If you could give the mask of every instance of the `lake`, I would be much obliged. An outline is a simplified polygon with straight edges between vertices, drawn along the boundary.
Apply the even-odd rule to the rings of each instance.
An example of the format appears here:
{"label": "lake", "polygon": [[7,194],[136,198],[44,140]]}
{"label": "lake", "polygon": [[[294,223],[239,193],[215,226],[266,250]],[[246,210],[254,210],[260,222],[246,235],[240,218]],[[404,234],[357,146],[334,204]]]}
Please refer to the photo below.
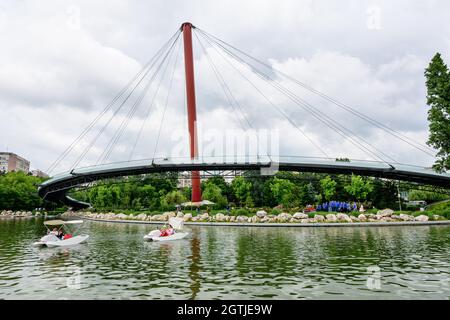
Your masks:
{"label": "lake", "polygon": [[273,227],[232,227],[188,226],[191,235],[182,240],[163,243],[144,242],[142,237],[156,226],[86,221],[78,232],[90,234],[89,242],[70,248],[35,248],[31,244],[46,233],[42,219],[0,220],[0,299],[256,299],[450,299],[450,226],[336,227],[325,228]]}

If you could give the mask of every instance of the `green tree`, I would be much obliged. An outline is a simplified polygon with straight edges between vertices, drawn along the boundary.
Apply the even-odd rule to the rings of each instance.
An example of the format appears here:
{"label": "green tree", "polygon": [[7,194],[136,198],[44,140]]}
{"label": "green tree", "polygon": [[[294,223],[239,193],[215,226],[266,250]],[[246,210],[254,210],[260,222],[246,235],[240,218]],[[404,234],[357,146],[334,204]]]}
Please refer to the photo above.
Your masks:
{"label": "green tree", "polygon": [[203,199],[205,199],[214,202],[218,208],[223,208],[227,203],[227,199],[222,195],[222,191],[220,187],[212,183],[208,183],[203,191],[202,195]]}
{"label": "green tree", "polygon": [[445,200],[450,198],[450,196],[446,194],[442,191],[442,192],[431,191],[425,190],[415,189],[417,190],[411,190],[408,194],[408,199],[412,201],[419,200],[423,200],[429,203]]}
{"label": "green tree", "polygon": [[227,198],[228,199],[232,194],[231,186],[225,181],[224,177],[220,176],[213,176],[202,182],[201,186],[202,190],[202,193],[207,187],[207,186],[212,184],[220,188],[221,194]]}
{"label": "green tree", "polygon": [[155,210],[157,209],[159,205],[159,201],[157,201],[157,193],[155,188],[151,185],[146,185],[139,188],[139,198],[140,196],[142,206],[146,208],[151,210]]}
{"label": "green tree", "polygon": [[372,192],[373,188],[372,182],[368,179],[364,179],[360,176],[356,175],[352,175],[350,184],[345,186],[344,188],[352,197],[358,201],[362,201],[367,200],[368,195]]}
{"label": "green tree", "polygon": [[166,194],[164,198],[166,204],[167,203],[169,205],[175,205],[180,204],[187,201],[186,197],[184,196],[183,192],[182,192],[178,190],[174,190]]}
{"label": "green tree", "polygon": [[331,178],[330,176],[326,176],[326,177],[320,180],[321,192],[322,190],[323,198],[327,201],[331,201],[334,196],[336,192],[336,188],[337,182],[332,179]]}
{"label": "green tree", "polygon": [[312,204],[316,203],[317,194],[315,189],[312,183],[308,183],[301,186],[300,191],[301,191],[300,196],[300,201],[302,205],[305,205]]}
{"label": "green tree", "polygon": [[5,174],[0,174],[0,209],[5,210],[32,210],[38,207],[43,207],[43,200],[37,195],[37,186],[44,181],[44,179],[28,175],[22,172],[10,172]]}
{"label": "green tree", "polygon": [[438,150],[437,159],[433,167],[438,171],[450,170],[450,74],[447,66],[442,59],[441,55],[436,53],[425,72],[427,92],[427,103],[430,108],[428,112],[429,128],[429,136],[427,144]]}
{"label": "green tree", "polygon": [[251,196],[255,206],[261,207],[264,206],[272,207],[278,204],[271,190],[270,185],[274,177],[270,176],[262,176],[259,171],[247,171],[244,175],[245,180],[252,184]]}
{"label": "green tree", "polygon": [[299,191],[297,186],[292,182],[288,180],[275,177],[271,184],[271,189],[274,196],[277,200],[278,204],[281,204],[286,207],[293,207],[299,205]]}
{"label": "green tree", "polygon": [[251,202],[251,196],[250,191],[251,193],[252,186],[251,182],[246,181],[243,176],[239,176],[235,178],[234,178],[231,184],[231,187],[234,195],[238,201],[241,206],[247,202]]}
{"label": "green tree", "polygon": [[391,180],[387,180],[376,178],[373,182],[373,189],[369,197],[369,201],[371,201],[373,206],[377,208],[393,208],[398,206],[398,190],[396,182]]}

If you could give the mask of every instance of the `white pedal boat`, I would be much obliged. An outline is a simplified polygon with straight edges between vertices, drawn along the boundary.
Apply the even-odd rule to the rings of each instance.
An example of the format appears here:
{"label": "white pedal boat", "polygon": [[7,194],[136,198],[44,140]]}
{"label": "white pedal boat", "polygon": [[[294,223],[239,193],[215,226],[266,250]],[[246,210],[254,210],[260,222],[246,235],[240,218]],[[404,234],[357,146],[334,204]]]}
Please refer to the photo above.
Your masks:
{"label": "white pedal boat", "polygon": [[53,220],[49,221],[45,221],[44,223],[49,233],[41,238],[39,241],[33,243],[33,246],[40,247],[64,247],[73,246],[85,242],[89,237],[89,235],[80,235],[72,236],[66,239],[62,239],[58,238],[55,234],[52,234],[49,228],[51,226],[55,227],[59,226],[58,231],[62,229],[67,233],[65,234],[70,234],[70,226],[74,226],[82,224],[84,222],[81,220],[73,220],[69,221],[57,220]]}
{"label": "white pedal boat", "polygon": [[169,219],[169,223],[173,228],[175,231],[175,233],[171,235],[167,236],[161,236],[161,231],[159,230],[153,230],[143,237],[145,241],[167,241],[180,240],[186,237],[189,233],[187,232],[183,232],[181,231],[183,226],[183,221],[182,219],[173,217]]}

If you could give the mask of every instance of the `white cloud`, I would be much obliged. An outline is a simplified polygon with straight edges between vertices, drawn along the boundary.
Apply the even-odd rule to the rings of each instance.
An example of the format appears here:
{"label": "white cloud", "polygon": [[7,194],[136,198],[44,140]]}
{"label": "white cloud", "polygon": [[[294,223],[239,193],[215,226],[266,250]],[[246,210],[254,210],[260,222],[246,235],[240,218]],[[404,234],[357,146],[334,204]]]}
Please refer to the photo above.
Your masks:
{"label": "white cloud", "polygon": [[[0,4],[0,35],[3,45],[0,51],[0,147],[16,152],[32,161],[32,167],[44,169],[62,152],[152,55],[183,21],[191,21],[203,29],[272,64],[277,68],[423,143],[427,137],[427,125],[423,71],[434,52],[441,51],[448,60],[450,49],[449,4],[435,1],[354,1],[343,2],[284,1],[255,1],[242,2],[180,1],[125,2],[121,1],[49,1],[44,3],[32,1],[11,1]],[[252,87],[210,50],[214,59],[249,121],[257,128],[278,128],[282,133],[282,152],[306,155],[321,155],[318,151]],[[432,159],[323,100],[287,82],[282,82],[297,94],[368,141],[400,161],[428,165]],[[315,141],[319,143],[333,156],[368,157],[353,145],[326,127],[308,113],[295,106],[245,67],[235,66],[253,82]],[[200,48],[196,47],[196,63],[198,118],[204,128],[226,129],[239,127],[245,119],[236,120]],[[160,154],[169,153],[171,146],[170,134],[174,129],[185,125],[183,69],[178,68],[158,148]],[[152,157],[167,92],[168,81],[164,81],[137,147],[135,157]],[[131,150],[149,104],[153,86],[110,159],[121,160]],[[368,6],[380,6],[380,28],[375,30],[367,28]],[[105,136],[98,141],[84,163],[95,162],[109,139]],[[111,137],[116,129],[112,127],[105,132]],[[78,152],[89,142],[87,138],[78,148]],[[112,123],[118,126],[123,118],[119,118]]]}

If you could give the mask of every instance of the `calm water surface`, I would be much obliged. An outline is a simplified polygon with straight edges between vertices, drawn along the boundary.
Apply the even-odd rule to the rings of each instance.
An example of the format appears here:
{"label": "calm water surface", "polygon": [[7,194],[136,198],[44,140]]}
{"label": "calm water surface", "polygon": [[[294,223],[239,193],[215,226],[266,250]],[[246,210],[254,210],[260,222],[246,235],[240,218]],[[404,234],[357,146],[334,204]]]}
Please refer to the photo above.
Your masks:
{"label": "calm water surface", "polygon": [[[450,299],[450,226],[330,228],[189,227],[191,234],[183,240],[164,243],[145,243],[141,237],[155,227],[150,225],[86,222],[80,231],[91,235],[88,242],[72,248],[35,248],[30,245],[46,232],[41,219],[26,220],[0,220],[0,299],[228,299],[248,299],[257,298],[280,299]],[[376,283],[376,277],[367,271],[369,267],[380,269],[380,289],[369,289],[366,283]]]}

